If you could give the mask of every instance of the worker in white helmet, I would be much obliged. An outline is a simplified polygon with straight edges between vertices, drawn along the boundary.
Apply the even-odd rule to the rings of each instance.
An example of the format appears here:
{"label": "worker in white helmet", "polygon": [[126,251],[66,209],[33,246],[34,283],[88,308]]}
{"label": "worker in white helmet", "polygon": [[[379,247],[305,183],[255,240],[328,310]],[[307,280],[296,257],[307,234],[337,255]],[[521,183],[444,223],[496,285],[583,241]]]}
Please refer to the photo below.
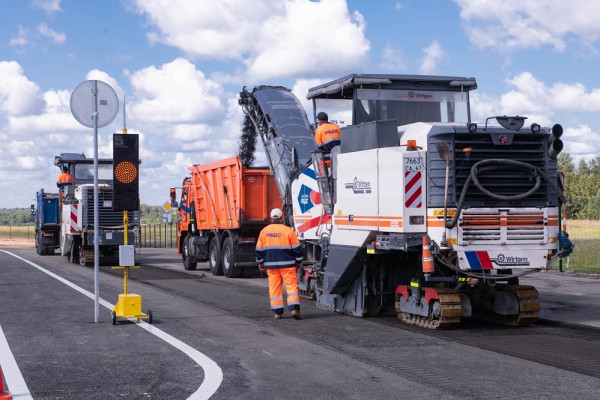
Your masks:
{"label": "worker in white helmet", "polygon": [[259,269],[266,269],[269,283],[270,305],[276,319],[282,319],[284,307],[282,284],[286,287],[288,308],[292,313],[293,318],[300,319],[300,301],[296,270],[301,264],[303,257],[303,250],[293,229],[282,223],[282,211],[278,207],[271,211],[272,223],[264,228],[259,235],[256,247],[256,260],[259,264]]}

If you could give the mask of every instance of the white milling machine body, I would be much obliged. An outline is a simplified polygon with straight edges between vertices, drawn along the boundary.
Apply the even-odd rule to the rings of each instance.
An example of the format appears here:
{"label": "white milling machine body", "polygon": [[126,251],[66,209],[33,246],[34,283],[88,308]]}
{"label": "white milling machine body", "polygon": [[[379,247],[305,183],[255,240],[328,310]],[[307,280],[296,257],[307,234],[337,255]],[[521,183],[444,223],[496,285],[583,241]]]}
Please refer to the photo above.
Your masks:
{"label": "white milling machine body", "polygon": [[[307,98],[313,100],[314,112],[324,111],[341,126],[341,145],[331,152],[331,168],[324,167],[322,151],[312,151],[311,161],[290,175],[293,225],[306,248],[305,269],[299,273],[299,282],[304,294],[316,299],[318,307],[357,316],[395,312],[402,321],[433,329],[457,327],[461,318],[474,316],[510,325],[528,325],[538,320],[539,306],[536,288],[518,284],[519,276],[541,270],[571,251],[572,245],[559,235],[559,202],[566,201],[558,185],[557,155],[562,149],[560,124],[548,130],[534,123],[523,128],[525,117],[494,117],[496,125],[477,126],[470,118],[469,91],[476,88],[475,78],[401,75],[366,75],[352,74],[308,90]],[[313,184],[307,185],[307,175]],[[564,249],[559,252],[559,240]]]}

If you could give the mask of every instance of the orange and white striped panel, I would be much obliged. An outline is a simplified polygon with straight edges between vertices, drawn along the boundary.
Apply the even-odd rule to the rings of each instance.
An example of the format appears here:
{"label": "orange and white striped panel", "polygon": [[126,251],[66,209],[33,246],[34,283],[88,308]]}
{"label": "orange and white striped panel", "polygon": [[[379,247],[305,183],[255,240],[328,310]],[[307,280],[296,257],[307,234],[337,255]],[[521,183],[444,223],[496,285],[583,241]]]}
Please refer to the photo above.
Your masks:
{"label": "orange and white striped panel", "polygon": [[77,217],[78,206],[77,204],[74,204],[70,205],[70,215],[69,220],[70,232],[76,232],[80,230],[78,226],[78,215]]}

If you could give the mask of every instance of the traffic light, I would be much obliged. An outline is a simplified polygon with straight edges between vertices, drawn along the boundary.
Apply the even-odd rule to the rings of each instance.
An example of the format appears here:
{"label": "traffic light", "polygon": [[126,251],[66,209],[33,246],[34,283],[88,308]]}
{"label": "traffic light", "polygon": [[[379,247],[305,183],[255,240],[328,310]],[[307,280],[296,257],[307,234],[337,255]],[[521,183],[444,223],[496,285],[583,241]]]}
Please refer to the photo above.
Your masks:
{"label": "traffic light", "polygon": [[139,138],[137,134],[113,134],[113,210],[118,211],[124,211],[137,210],[139,202]]}

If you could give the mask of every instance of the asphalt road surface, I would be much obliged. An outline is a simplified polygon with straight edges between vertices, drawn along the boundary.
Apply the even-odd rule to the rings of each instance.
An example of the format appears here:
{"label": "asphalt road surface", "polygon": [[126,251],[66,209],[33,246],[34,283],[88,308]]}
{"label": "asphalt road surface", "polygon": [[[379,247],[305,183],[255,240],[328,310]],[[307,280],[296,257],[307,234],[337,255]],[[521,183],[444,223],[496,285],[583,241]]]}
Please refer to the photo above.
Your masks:
{"label": "asphalt road surface", "polygon": [[510,328],[469,321],[456,331],[431,332],[404,325],[395,317],[356,318],[318,310],[312,301],[302,300],[302,320],[293,320],[288,312],[282,320],[274,320],[269,309],[266,278],[257,272],[246,278],[232,279],[212,276],[207,266],[199,263],[197,271],[184,271],[173,249],[142,249],[141,268],[130,273],[129,292],[141,295],[143,312],[152,309],[153,324],[124,321],[112,326],[110,313],[123,289],[122,271],[101,265],[99,276],[99,323],[94,322],[94,268],[70,264],[61,256],[40,256],[32,249],[0,249],[0,362],[8,388],[16,399],[184,399],[188,398],[235,399],[549,399],[598,399],[600,395],[600,330],[543,325]]}

